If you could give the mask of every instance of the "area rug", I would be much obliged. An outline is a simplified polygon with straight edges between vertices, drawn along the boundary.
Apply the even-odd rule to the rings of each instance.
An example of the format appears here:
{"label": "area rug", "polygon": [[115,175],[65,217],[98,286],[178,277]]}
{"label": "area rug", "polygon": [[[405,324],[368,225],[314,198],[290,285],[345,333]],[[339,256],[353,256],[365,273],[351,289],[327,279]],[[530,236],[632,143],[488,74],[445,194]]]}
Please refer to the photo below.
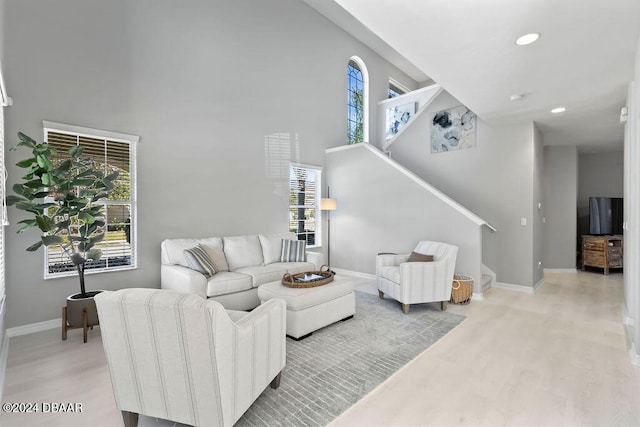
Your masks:
{"label": "area rug", "polygon": [[268,387],[237,423],[235,427],[262,426],[324,426],[363,397],[367,393],[459,324],[465,316],[439,311],[439,304],[428,304],[412,305],[409,315],[403,314],[399,303],[390,299],[381,300],[375,295],[360,292],[356,292],[356,313],[354,318],[325,327],[315,332],[308,338],[298,341],[286,338],[287,358],[279,389],[274,390]]}

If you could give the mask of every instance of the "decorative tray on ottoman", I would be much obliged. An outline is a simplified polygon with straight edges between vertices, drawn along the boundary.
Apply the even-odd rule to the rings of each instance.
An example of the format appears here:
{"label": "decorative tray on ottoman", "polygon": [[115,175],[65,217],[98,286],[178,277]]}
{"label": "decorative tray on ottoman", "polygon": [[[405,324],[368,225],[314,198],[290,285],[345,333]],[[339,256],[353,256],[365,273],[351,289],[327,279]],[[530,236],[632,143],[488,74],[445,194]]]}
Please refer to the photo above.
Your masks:
{"label": "decorative tray on ottoman", "polygon": [[320,286],[333,281],[334,274],[327,265],[323,265],[319,271],[313,271],[295,274],[285,274],[282,279],[282,284],[287,287],[296,288],[307,288]]}

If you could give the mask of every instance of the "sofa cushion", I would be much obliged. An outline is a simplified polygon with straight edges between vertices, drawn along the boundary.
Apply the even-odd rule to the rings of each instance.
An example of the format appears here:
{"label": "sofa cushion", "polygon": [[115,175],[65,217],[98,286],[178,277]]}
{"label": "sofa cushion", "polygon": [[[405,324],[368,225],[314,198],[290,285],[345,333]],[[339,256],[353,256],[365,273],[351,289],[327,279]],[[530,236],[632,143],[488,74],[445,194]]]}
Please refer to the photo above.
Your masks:
{"label": "sofa cushion", "polygon": [[306,241],[302,240],[291,240],[283,239],[281,243],[281,251],[280,262],[302,262],[306,261]]}
{"label": "sofa cushion", "polygon": [[286,270],[289,274],[295,274],[313,271],[315,271],[316,267],[313,263],[309,262],[284,262],[282,263],[278,263],[277,265]]}
{"label": "sofa cushion", "polygon": [[207,284],[207,296],[209,297],[252,289],[252,277],[248,275],[234,272],[219,272],[210,278],[209,277]]}
{"label": "sofa cushion", "polygon": [[223,248],[230,271],[235,271],[240,268],[250,266],[263,266],[263,259],[262,250],[259,239],[257,235],[246,235],[242,236],[223,237]]}
{"label": "sofa cushion", "polygon": [[412,252],[409,256],[407,260],[407,262],[432,262],[433,260],[433,255],[425,255],[420,253],[414,252]]}
{"label": "sofa cushion", "polygon": [[198,239],[167,239],[162,242],[161,247],[161,263],[167,265],[179,265],[190,268],[189,267],[184,256],[184,251],[193,247],[199,244],[201,244],[215,263],[215,257],[212,257],[209,248],[214,247],[222,248],[222,239],[217,237],[212,238]]}
{"label": "sofa cushion", "polygon": [[210,277],[216,273],[216,269],[213,262],[207,253],[200,244],[194,247],[183,251],[185,259],[187,263],[190,268],[199,272],[207,277]]}
{"label": "sofa cushion", "polygon": [[265,265],[280,261],[282,245],[282,239],[291,240],[297,240],[297,236],[292,232],[286,233],[270,234],[268,235],[260,234],[259,238],[263,253],[264,263]]}
{"label": "sofa cushion", "polygon": [[224,252],[222,246],[222,240],[220,239],[219,247],[214,246],[205,242],[206,243],[200,243],[200,245],[207,253],[213,262],[215,267],[216,271],[229,271],[229,269]]}
{"label": "sofa cushion", "polygon": [[276,263],[263,266],[251,266],[239,268],[236,272],[251,276],[254,288],[265,283],[276,281],[280,281],[287,272],[286,268],[279,263]]}

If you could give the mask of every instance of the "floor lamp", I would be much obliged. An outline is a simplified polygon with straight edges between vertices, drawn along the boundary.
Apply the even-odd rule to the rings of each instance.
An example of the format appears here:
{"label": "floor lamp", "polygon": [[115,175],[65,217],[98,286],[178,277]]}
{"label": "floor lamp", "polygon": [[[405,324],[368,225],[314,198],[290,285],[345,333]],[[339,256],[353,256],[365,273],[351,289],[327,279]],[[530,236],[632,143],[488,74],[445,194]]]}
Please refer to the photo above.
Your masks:
{"label": "floor lamp", "polygon": [[[331,198],[327,197],[321,199],[321,207],[320,205],[322,211],[328,211],[328,219],[327,242],[327,265],[329,266],[329,270],[331,271],[330,262],[330,232],[331,228],[330,221],[330,212],[337,209],[337,202],[335,198]],[[327,192],[327,196],[329,196],[329,192]]]}

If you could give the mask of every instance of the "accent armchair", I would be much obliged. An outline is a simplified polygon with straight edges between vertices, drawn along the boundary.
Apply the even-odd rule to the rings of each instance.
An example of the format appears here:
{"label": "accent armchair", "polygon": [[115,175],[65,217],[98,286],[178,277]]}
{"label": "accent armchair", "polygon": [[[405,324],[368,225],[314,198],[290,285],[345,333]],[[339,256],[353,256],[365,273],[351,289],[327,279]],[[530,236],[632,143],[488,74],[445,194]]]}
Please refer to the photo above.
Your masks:
{"label": "accent armchair", "polygon": [[125,426],[136,426],[140,414],[196,426],[232,426],[271,382],[272,389],[279,386],[280,374],[285,364],[286,303],[279,299],[269,300],[250,312],[227,311],[220,303],[191,294],[155,289],[124,289],[116,292],[103,292],[95,297],[103,343],[108,362],[117,407],[121,410]]}
{"label": "accent armchair", "polygon": [[420,241],[413,252],[420,254],[433,256],[433,260],[426,262],[408,262],[410,254],[397,255],[393,254],[379,254],[376,259],[376,267],[377,285],[380,298],[384,298],[385,294],[401,303],[404,313],[408,315],[411,304],[434,302],[440,302],[442,311],[446,310],[446,306],[451,297],[452,284],[457,255],[458,247],[447,243],[428,241]]}

